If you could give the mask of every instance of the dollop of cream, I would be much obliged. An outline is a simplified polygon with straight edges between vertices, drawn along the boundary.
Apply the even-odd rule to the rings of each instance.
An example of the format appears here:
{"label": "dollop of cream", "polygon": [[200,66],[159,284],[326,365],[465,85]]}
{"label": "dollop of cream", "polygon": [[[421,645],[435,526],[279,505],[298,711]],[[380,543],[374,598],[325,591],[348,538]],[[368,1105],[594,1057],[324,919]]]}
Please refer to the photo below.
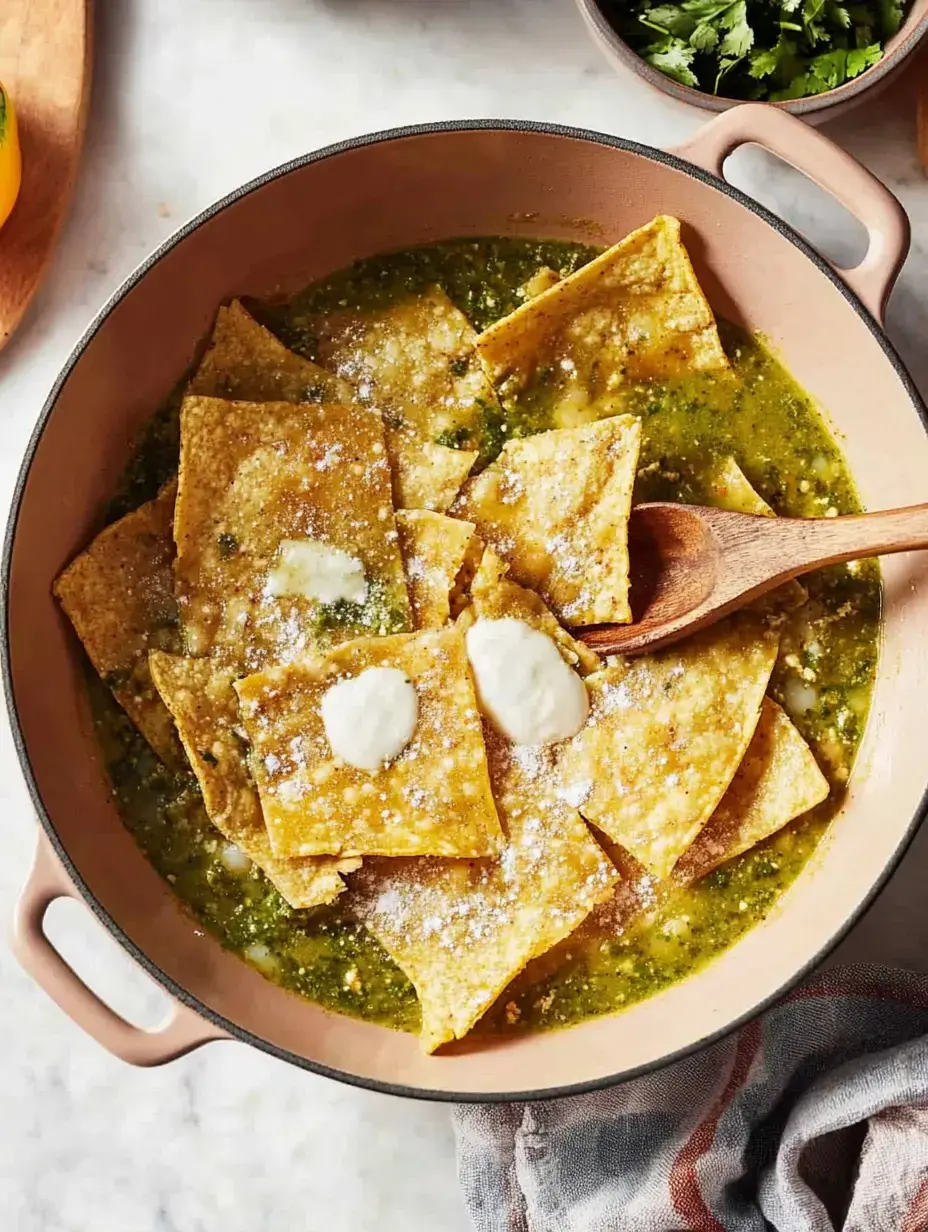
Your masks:
{"label": "dollop of cream", "polygon": [[585,684],[563,659],[552,639],[525,622],[512,618],[477,620],[468,630],[466,636],[467,653],[474,675],[481,709],[500,731],[517,745],[541,745],[566,739],[576,734],[585,723],[589,713],[589,698]]}
{"label": "dollop of cream", "polygon": [[270,596],[295,595],[330,604],[340,599],[361,604],[367,596],[367,582],[362,563],[347,552],[315,539],[308,538],[282,541],[278,561],[268,576],[264,592]]}
{"label": "dollop of cream", "polygon": [[321,703],[321,714],[327,738],[334,754],[355,768],[374,774],[400,754],[412,738],[418,718],[418,696],[414,686],[401,670],[389,667],[372,667],[351,678],[339,681],[324,694]]}

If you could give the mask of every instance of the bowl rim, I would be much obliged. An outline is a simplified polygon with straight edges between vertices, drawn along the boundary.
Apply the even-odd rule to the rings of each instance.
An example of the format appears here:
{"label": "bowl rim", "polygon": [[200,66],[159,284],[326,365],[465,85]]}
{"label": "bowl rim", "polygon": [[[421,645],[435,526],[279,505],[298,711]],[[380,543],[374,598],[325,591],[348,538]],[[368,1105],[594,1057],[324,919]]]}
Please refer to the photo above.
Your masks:
{"label": "bowl rim", "polygon": [[82,333],[50,389],[24,451],[12,495],[0,561],[0,672],[12,739],[37,820],[83,900],[114,939],[166,993],[235,1039],[309,1072],[380,1093],[435,1102],[468,1103],[527,1102],[568,1097],[606,1089],[673,1064],[733,1034],[787,994],[820,965],[872,906],[903,858],[928,812],[928,783],[894,853],[842,927],[784,983],[737,1018],[665,1056],[606,1076],[552,1088],[499,1092],[463,1092],[405,1085],[362,1076],[303,1057],[256,1035],[211,1009],[157,966],[106,911],[70,857],[43,802],[21,726],[14,691],[9,622],[12,559],[23,499],[36,453],[60,393],[89,344],[119,304],[161,260],[201,226],[248,195],[289,174],[333,156],[386,142],[462,132],[491,131],[538,134],[589,142],[655,161],[723,192],[764,221],[795,246],[826,276],[863,322],[893,369],[928,435],[928,408],[885,330],[834,269],[794,228],[732,185],[670,152],[594,130],[534,121],[479,119],[427,123],[381,130],[336,142],[283,163],[246,182],[196,214],[165,240],[124,279]]}
{"label": "bowl rim", "polygon": [[[765,104],[798,116],[824,113],[857,100],[867,89],[877,86],[898,70],[928,35],[928,6],[920,16],[911,13],[895,36],[900,41],[875,64],[850,81],[817,95]],[[705,111],[717,113],[752,101],[723,95],[713,95],[676,81],[655,68],[642,58],[618,32],[604,11],[602,0],[576,0],[577,6],[587,24],[604,46],[603,50],[613,53],[629,68],[654,88],[683,103]]]}

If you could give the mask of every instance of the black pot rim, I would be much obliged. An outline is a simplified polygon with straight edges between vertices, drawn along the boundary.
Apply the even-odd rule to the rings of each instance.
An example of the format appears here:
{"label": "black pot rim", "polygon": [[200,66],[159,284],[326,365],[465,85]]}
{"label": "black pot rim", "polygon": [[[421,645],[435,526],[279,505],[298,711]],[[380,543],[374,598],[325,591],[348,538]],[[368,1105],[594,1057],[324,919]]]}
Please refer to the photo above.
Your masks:
{"label": "black pot rim", "polygon": [[895,852],[846,923],[788,980],[740,1016],[716,1030],[659,1059],[602,1077],[554,1088],[497,1092],[454,1092],[380,1081],[337,1069],[302,1057],[255,1035],[212,1010],[161,970],[126,934],[101,905],[68,854],[43,803],[21,727],[13,688],[9,620],[11,561],[23,497],[36,451],[59,394],[88,346],[110,314],[157,263],[200,226],[251,193],[292,172],[335,155],[380,143],[436,134],[475,131],[501,131],[535,133],[585,141],[650,159],[717,189],[755,214],[800,250],[838,290],[867,327],[894,370],[928,434],[928,411],[903,363],[883,329],[833,269],[792,227],[735,187],[668,152],[592,130],[528,121],[483,119],[429,123],[385,130],[338,142],[292,160],[262,174],[206,208],[166,240],[122,283],[87,327],[55,381],[28,442],[13,493],[0,566],[0,669],[14,745],[38,820],[82,898],[111,935],[168,994],[239,1041],[313,1073],[381,1093],[436,1102],[481,1103],[554,1099],[597,1091],[664,1068],[730,1035],[784,996],[820,964],[870,908],[897,867],[928,812],[928,786]]}

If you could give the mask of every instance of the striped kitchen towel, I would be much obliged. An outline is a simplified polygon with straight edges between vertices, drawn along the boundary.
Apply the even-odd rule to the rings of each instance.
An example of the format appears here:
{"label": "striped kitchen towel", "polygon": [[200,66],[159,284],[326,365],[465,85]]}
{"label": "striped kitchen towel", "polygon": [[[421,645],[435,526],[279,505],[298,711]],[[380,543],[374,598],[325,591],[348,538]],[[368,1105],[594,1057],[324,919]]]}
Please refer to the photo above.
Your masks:
{"label": "striped kitchen towel", "polygon": [[469,1212],[477,1232],[833,1232],[920,1232],[928,1227],[928,979],[907,972],[852,966],[814,977],[740,1032],[663,1070],[596,1094],[540,1103],[458,1106],[455,1111],[459,1174]]}

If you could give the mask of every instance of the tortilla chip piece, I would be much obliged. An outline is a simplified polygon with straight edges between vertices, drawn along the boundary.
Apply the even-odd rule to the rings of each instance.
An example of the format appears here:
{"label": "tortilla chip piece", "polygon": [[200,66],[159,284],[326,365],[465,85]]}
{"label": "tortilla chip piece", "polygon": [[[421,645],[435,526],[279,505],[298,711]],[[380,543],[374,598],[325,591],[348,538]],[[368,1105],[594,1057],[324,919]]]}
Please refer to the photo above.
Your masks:
{"label": "tortilla chip piece", "polygon": [[74,627],[92,663],[126,713],[165,764],[175,767],[184,761],[171,716],[153,689],[147,654],[152,647],[177,648],[174,643],[179,638],[177,610],[174,598],[172,565],[174,554],[172,523],[177,484],[171,482],[155,498],[104,529],[89,546],[57,578],[53,590]]}
{"label": "tortilla chip piece", "polygon": [[356,388],[361,399],[379,405],[388,423],[405,429],[413,439],[477,449],[482,438],[485,405],[498,409],[495,397],[475,353],[476,334],[466,317],[439,287],[435,288],[380,310],[339,312],[312,320],[309,328],[316,338],[320,360]]}
{"label": "tortilla chip piece", "polygon": [[292,352],[248,313],[237,299],[228,306],[219,308],[210,344],[187,389],[187,394],[254,402],[277,401],[302,402],[350,402],[352,397],[351,385],[326,370]]}
{"label": "tortilla chip piece", "polygon": [[[178,551],[174,574],[188,651],[196,656],[211,652],[254,671],[267,661],[286,662],[310,649],[365,632],[391,633],[411,627],[411,615],[390,494],[390,478],[381,420],[376,411],[358,406],[231,402],[194,396],[184,400],[181,415],[181,456],[175,527]],[[273,593],[268,581],[281,559],[282,544],[309,540],[346,553],[362,564],[368,591],[365,601],[322,603],[303,594]]]}
{"label": "tortilla chip piece", "polygon": [[592,910],[574,932],[547,953],[532,960],[513,988],[513,992],[532,989],[532,1000],[537,1000],[537,985],[558,971],[573,956],[586,950],[595,952],[602,947],[604,939],[622,937],[658,910],[664,896],[666,884],[657,882],[621,845],[613,843],[592,825],[590,831],[619,875],[609,892]]}
{"label": "tortilla chip piece", "polygon": [[388,428],[386,434],[388,451],[392,467],[394,504],[397,509],[426,510],[444,514],[450,507],[471,470],[478,456],[477,452],[456,449],[430,442],[418,441],[402,431]]}
{"label": "tortilla chip piece", "polygon": [[537,594],[509,580],[506,576],[509,566],[491,549],[486,549],[470,587],[473,615],[479,619],[496,619],[511,618],[521,620],[549,636],[555,643],[566,662],[583,675],[600,670],[603,665],[598,655],[581,642],[577,641],[562,627]]}
{"label": "tortilla chip piece", "polygon": [[775,833],[791,821],[828,798],[829,785],[808,745],[779,705],[766,696],[756,730],[743,760],[727,791],[709,821],[675,866],[674,876],[685,881],[696,880]]}
{"label": "tortilla chip piece", "polygon": [[538,267],[532,276],[519,288],[519,292],[525,301],[531,299],[549,290],[562,279],[562,275],[551,267],[544,265]]}
{"label": "tortilla chip piece", "polygon": [[586,726],[564,746],[559,768],[564,796],[614,841],[621,844],[656,877],[663,880],[708,821],[732,781],[757,725],[765,692],[777,654],[778,638],[753,620],[742,618],[720,624],[662,652],[622,661],[586,679],[592,710]]}
{"label": "tortilla chip piece", "polygon": [[597,831],[596,836],[611,862],[617,870],[620,878],[609,897],[596,907],[582,927],[583,934],[594,936],[621,936],[631,924],[648,912],[653,912],[659,903],[662,887],[642,865],[622,846],[609,840],[607,836]]}
{"label": "tortilla chip piece", "polygon": [[481,360],[506,412],[516,407],[548,414],[556,426],[571,426],[621,411],[625,382],[646,379],[670,379],[698,372],[729,369],[712,311],[701,289],[680,236],[679,221],[662,215],[633,233],[574,273],[488,328],[475,342]]}
{"label": "tortilla chip piece", "polygon": [[501,415],[496,399],[473,349],[477,336],[469,322],[440,288],[436,288],[380,310],[339,312],[307,321],[307,326],[317,339],[320,359],[351,384],[361,401],[374,403],[383,411],[388,430],[388,446],[394,473],[394,495],[396,508],[423,508],[445,513],[472,467],[484,442],[486,420]]}
{"label": "tortilla chip piece", "polygon": [[475,532],[471,538],[470,542],[450,596],[450,606],[452,619],[458,619],[471,605],[471,587],[484,555],[485,545]]}
{"label": "tortilla chip piece", "polygon": [[496,461],[464,486],[452,512],[475,523],[479,535],[509,564],[513,580],[536,591],[564,624],[575,625],[630,621],[627,530],[641,435],[641,421],[631,416],[619,416],[577,428],[554,430],[507,443]]}
{"label": "tortilla chip piece", "polygon": [[190,659],[152,651],[150,665],[155,685],[173,716],[190,763],[199,782],[207,814],[220,833],[249,857],[267,876],[287,902],[295,908],[307,908],[331,902],[345,887],[340,874],[354,870],[361,864],[359,859],[308,858],[289,860],[273,853],[262,814],[259,798],[248,765],[234,686],[235,672],[208,659]]}
{"label": "tortilla chip piece", "polygon": [[473,524],[424,510],[402,510],[397,512],[396,520],[416,630],[441,628],[450,620],[450,597],[458,574],[465,560],[474,531]]}
{"label": "tortilla chip piece", "polygon": [[[322,655],[253,675],[236,683],[243,723],[254,750],[253,765],[272,846],[279,855],[408,855],[483,856],[497,853],[503,838],[491,792],[480,719],[461,632],[452,626],[443,630],[378,638],[359,638]],[[398,758],[372,776],[332,755],[320,712],[322,697],[333,684],[377,665],[399,668],[413,684],[418,696],[418,720],[411,740]]]}
{"label": "tortilla chip piece", "polygon": [[719,461],[706,478],[707,490],[707,503],[718,508],[759,516],[774,517],[774,511],[752,486],[733,457],[727,456]]}
{"label": "tortilla chip piece", "polygon": [[[706,503],[719,508],[758,516],[775,517],[775,512],[752,486],[735,460],[729,456],[722,459],[706,477]],[[806,602],[809,593],[798,580],[793,579],[779,587],[770,595],[764,597],[754,605],[763,610],[774,608],[795,608]]]}
{"label": "tortilla chip piece", "polygon": [[619,876],[576,812],[557,799],[546,776],[538,776],[528,758],[519,759],[516,751],[488,730],[487,743],[494,793],[509,836],[502,854],[494,860],[370,860],[353,880],[345,905],[361,919],[414,984],[422,1008],[421,1044],[426,1053],[466,1034],[525,965],[573,932],[596,904],[609,897]]}

